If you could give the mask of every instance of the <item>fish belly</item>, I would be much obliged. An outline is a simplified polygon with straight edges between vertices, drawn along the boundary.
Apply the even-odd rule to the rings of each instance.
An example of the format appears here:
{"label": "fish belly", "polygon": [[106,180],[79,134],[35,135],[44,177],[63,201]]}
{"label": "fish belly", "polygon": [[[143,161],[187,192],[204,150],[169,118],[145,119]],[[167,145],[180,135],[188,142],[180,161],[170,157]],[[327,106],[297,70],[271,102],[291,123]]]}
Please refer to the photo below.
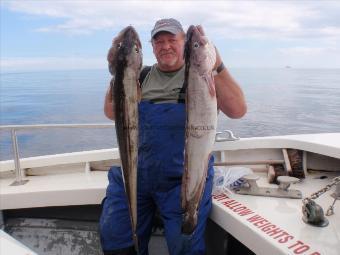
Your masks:
{"label": "fish belly", "polygon": [[124,87],[124,95],[121,99],[121,113],[117,113],[116,116],[121,116],[121,118],[116,118],[116,126],[117,130],[120,130],[120,134],[117,134],[121,157],[123,174],[124,180],[124,184],[128,200],[133,230],[135,234],[137,223],[137,169],[138,147],[138,97],[136,75],[133,70],[127,68],[124,73],[123,85]]}
{"label": "fish belly", "polygon": [[195,73],[190,73],[190,79],[187,90],[187,111],[186,134],[185,157],[185,167],[182,186],[182,208],[184,209],[185,213],[183,225],[190,226],[183,232],[191,232],[197,223],[197,212],[202,195],[204,190],[208,168],[208,164],[213,145],[215,140],[217,119],[217,107],[216,96],[212,96],[209,92],[207,81]]}

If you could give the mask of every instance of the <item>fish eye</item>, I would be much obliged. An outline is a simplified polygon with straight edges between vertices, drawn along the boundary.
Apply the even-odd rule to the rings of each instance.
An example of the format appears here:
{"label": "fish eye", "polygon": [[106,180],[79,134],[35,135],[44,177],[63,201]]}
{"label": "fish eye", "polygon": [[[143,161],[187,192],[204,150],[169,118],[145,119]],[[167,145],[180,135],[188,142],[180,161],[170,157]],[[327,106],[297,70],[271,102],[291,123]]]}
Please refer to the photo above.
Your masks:
{"label": "fish eye", "polygon": [[137,45],[135,45],[135,52],[138,53],[139,53],[139,49]]}
{"label": "fish eye", "polygon": [[194,48],[198,48],[199,47],[199,43],[198,42],[194,42]]}

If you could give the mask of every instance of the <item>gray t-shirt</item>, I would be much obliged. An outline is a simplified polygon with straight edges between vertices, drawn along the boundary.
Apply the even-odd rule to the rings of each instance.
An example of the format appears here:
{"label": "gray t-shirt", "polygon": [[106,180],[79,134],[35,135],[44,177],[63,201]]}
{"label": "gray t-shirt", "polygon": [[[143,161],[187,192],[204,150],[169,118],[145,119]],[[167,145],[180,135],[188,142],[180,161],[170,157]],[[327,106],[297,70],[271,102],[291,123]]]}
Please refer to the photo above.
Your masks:
{"label": "gray t-shirt", "polygon": [[179,99],[181,100],[185,100],[185,93],[180,93],[183,86],[184,80],[184,75],[185,67],[183,66],[180,70],[173,72],[163,72],[158,69],[156,64],[152,66],[150,71],[145,78],[142,84],[142,100],[155,102],[156,103],[177,103]]}

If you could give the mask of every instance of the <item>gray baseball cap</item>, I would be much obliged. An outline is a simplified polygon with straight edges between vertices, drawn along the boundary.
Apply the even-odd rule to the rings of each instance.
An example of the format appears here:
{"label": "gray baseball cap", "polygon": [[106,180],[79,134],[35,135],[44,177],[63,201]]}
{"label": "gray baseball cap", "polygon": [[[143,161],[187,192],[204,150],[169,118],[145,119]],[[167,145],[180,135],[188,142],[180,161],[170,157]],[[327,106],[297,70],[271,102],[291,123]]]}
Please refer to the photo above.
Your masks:
{"label": "gray baseball cap", "polygon": [[184,31],[180,22],[175,19],[171,18],[167,19],[163,19],[159,20],[156,22],[154,27],[151,32],[151,38],[152,38],[158,33],[163,31],[172,33],[173,34],[178,34],[176,33],[183,32],[184,34]]}

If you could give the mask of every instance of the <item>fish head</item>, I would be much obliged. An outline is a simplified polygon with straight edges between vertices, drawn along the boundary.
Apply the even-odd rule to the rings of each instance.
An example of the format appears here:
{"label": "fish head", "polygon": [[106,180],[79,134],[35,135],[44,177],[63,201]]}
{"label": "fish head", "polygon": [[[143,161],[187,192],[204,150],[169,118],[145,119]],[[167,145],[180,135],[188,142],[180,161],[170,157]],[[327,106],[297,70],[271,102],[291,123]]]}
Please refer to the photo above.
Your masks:
{"label": "fish head", "polygon": [[109,65],[109,70],[112,75],[116,75],[117,67],[120,66],[128,66],[136,70],[140,70],[142,66],[142,46],[137,32],[132,26],[128,26],[121,31],[113,40],[112,46],[109,50],[107,58]]}
{"label": "fish head", "polygon": [[192,25],[189,28],[187,32],[187,39],[185,49],[185,53],[186,63],[187,63],[201,75],[206,75],[211,72],[215,64],[216,60],[216,51],[214,46],[202,32],[197,27]]}

